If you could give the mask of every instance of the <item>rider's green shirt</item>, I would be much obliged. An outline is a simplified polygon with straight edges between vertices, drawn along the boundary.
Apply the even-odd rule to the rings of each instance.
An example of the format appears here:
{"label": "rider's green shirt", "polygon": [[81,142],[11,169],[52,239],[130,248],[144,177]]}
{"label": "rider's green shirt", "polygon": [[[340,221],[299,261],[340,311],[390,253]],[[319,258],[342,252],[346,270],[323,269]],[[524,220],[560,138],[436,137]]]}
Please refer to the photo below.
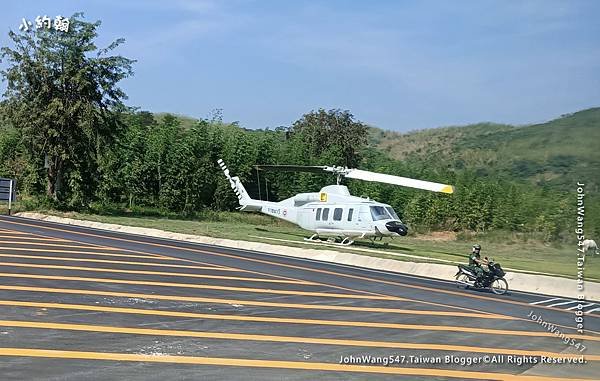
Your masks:
{"label": "rider's green shirt", "polygon": [[475,255],[474,253],[469,256],[469,266],[479,266],[479,264],[474,260],[478,259],[476,253]]}

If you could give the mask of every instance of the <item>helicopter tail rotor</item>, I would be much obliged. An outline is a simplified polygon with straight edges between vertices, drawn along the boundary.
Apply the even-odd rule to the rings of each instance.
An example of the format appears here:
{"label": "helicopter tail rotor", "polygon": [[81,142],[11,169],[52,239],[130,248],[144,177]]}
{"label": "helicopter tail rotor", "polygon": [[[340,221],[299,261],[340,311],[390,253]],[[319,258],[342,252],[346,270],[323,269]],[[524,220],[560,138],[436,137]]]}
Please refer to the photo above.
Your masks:
{"label": "helicopter tail rotor", "polygon": [[237,195],[240,205],[245,206],[248,202],[252,200],[248,194],[245,188],[237,176],[231,177],[229,170],[222,159],[218,159],[217,162],[223,171],[227,179],[229,180],[231,187]]}
{"label": "helicopter tail rotor", "polygon": [[295,217],[295,211],[293,214],[293,200],[291,205],[287,204],[284,204],[286,200],[282,202],[272,202],[259,200],[251,198],[240,180],[238,176],[231,176],[230,172],[226,165],[222,159],[218,159],[217,162],[221,169],[222,169],[232,188],[237,195],[240,207],[238,209],[243,211],[254,212],[261,212],[293,222]]}

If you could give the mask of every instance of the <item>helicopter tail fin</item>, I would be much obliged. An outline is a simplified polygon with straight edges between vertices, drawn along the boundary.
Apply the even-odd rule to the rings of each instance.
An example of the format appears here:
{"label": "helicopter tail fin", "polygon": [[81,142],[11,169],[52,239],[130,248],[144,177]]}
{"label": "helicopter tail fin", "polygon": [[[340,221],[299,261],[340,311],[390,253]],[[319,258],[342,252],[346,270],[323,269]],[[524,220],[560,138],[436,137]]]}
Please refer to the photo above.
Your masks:
{"label": "helicopter tail fin", "polygon": [[260,210],[261,206],[259,200],[253,200],[248,194],[245,188],[237,176],[232,177],[226,165],[222,159],[218,159],[217,162],[224,173],[226,177],[229,181],[232,189],[233,189],[237,196],[242,210],[254,211],[255,210]]}

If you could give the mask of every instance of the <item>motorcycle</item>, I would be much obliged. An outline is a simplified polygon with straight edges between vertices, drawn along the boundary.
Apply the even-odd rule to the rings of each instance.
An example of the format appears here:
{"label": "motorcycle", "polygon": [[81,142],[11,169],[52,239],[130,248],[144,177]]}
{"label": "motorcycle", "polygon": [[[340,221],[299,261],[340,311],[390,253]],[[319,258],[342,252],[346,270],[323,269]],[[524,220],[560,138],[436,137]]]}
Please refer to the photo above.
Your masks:
{"label": "motorcycle", "polygon": [[471,266],[463,265],[462,264],[458,265],[459,270],[455,275],[457,287],[463,287],[467,290],[469,287],[480,288],[489,288],[494,294],[503,295],[508,291],[508,282],[504,279],[505,273],[502,269],[499,263],[494,262],[493,259],[488,262],[488,271],[484,271],[483,277],[479,279]]}

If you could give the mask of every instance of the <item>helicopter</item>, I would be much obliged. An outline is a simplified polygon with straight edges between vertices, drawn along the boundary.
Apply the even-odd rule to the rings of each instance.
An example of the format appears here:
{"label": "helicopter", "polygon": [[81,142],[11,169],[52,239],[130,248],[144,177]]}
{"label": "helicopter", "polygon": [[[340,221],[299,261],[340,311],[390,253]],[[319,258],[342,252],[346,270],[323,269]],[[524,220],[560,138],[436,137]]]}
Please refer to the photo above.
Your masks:
{"label": "helicopter", "polygon": [[327,242],[347,246],[353,244],[355,239],[367,238],[373,241],[378,238],[404,236],[408,235],[408,227],[403,223],[390,205],[373,200],[367,197],[359,197],[351,195],[347,187],[340,184],[342,178],[358,179],[366,181],[377,182],[450,194],[454,193],[454,187],[450,185],[338,166],[257,165],[256,170],[269,171],[327,173],[334,173],[337,177],[337,184],[325,186],[319,192],[302,193],[278,202],[266,201],[251,198],[237,175],[232,177],[229,170],[223,160],[219,158],[217,162],[238,198],[240,211],[258,212],[285,220],[313,233],[313,235],[304,240],[322,243],[321,237],[327,238]]}

